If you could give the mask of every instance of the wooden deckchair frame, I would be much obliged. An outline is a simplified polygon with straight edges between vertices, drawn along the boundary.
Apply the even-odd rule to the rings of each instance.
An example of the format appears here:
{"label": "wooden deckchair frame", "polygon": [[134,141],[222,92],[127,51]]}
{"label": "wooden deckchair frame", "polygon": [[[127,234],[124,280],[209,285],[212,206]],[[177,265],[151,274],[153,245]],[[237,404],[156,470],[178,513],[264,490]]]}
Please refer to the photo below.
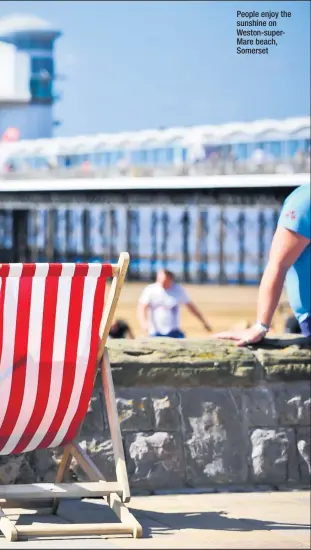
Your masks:
{"label": "wooden deckchair frame", "polygon": [[[124,504],[130,502],[130,492],[114,389],[108,352],[106,342],[129,264],[129,253],[120,253],[118,264],[112,265],[112,282],[103,313],[100,329],[100,337],[97,360],[100,369],[112,442],[116,471],[117,482],[107,482],[101,472],[77,442],[73,442],[65,445],[62,458],[58,468],[55,484],[46,483],[32,484],[0,485],[0,493],[1,497],[0,506],[0,529],[8,541],[15,541],[21,538],[33,536],[86,535],[107,535],[130,534],[134,537],[142,537],[142,527]],[[79,499],[93,497],[106,497],[109,505],[119,519],[120,523],[55,524],[15,525],[9,516],[24,513],[34,512],[56,514],[58,509],[59,499]],[[63,483],[64,478],[70,467],[73,457],[89,479],[88,483]],[[24,500],[28,501],[28,508],[17,508],[16,503]],[[37,501],[46,503],[47,499],[49,506],[42,508],[36,506]],[[29,506],[35,508],[30,511]]]}

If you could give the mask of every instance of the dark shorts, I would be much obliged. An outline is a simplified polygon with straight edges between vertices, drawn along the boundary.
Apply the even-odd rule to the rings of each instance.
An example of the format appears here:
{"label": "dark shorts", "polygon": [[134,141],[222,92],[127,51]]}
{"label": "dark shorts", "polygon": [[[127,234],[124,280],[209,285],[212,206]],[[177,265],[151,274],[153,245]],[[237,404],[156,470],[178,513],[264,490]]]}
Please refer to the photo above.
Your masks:
{"label": "dark shorts", "polygon": [[288,317],[287,318],[285,322],[284,331],[285,333],[294,334],[301,334],[301,329],[298,321],[295,316],[292,315]]}
{"label": "dark shorts", "polygon": [[307,337],[311,337],[311,317],[309,317],[303,321],[299,323],[302,334]]}
{"label": "dark shorts", "polygon": [[157,332],[152,334],[151,336],[154,337],[161,337],[180,338],[185,338],[185,334],[181,331],[178,329],[176,329],[171,331],[167,334],[162,334]]}

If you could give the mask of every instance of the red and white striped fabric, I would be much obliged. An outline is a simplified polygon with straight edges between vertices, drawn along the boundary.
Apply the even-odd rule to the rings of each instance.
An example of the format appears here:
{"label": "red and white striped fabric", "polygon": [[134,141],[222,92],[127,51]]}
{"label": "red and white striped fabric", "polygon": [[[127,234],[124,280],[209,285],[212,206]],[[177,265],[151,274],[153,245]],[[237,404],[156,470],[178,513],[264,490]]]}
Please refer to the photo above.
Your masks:
{"label": "red and white striped fabric", "polygon": [[72,441],[87,411],[93,388],[98,347],[99,328],[103,310],[106,279],[112,276],[112,266],[107,264],[1,264],[0,272],[0,455],[25,452],[39,448],[56,447]]}

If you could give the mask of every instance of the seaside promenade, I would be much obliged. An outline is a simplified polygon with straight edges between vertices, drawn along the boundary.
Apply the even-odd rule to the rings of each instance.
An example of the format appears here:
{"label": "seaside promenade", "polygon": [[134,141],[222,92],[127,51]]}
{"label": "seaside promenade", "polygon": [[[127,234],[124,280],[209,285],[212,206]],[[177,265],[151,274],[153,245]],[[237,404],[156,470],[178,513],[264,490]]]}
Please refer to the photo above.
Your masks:
{"label": "seaside promenade", "polygon": [[[130,503],[130,508],[143,527],[144,538],[136,539],[123,537],[104,539],[100,537],[59,538],[42,540],[34,539],[12,543],[6,542],[4,538],[0,538],[0,548],[25,549],[36,549],[41,550],[58,548],[75,549],[146,549],[235,549],[239,548],[252,549],[310,549],[310,491],[264,492],[249,493],[204,493],[162,494],[150,496],[134,496]],[[108,508],[100,498],[92,501],[72,502],[62,502],[59,513],[64,522],[82,521],[87,522],[113,521]],[[51,517],[40,517],[40,520],[51,522]],[[27,516],[27,523],[32,520]],[[24,521],[21,516],[18,522]]]}

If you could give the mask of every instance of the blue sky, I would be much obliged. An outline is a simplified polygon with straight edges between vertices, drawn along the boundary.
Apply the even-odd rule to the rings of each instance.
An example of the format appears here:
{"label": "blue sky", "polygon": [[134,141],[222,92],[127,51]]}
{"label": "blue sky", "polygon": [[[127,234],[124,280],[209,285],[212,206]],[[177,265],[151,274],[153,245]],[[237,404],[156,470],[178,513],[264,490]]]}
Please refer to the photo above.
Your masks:
{"label": "blue sky", "polygon": [[[306,1],[283,2],[257,1],[214,1],[108,1],[104,2],[84,1],[0,1],[0,16],[16,13],[33,14],[46,19],[63,32],[63,37],[58,40],[56,50],[57,71],[67,76],[66,82],[59,82],[57,86],[63,93],[63,99],[54,110],[63,123],[57,135],[69,135],[105,132],[127,131],[164,126],[222,123],[236,121],[248,121],[260,118],[278,118],[309,115],[310,109],[310,3]],[[236,51],[236,11],[242,9],[246,11],[275,11],[286,10],[292,13],[291,19],[282,19],[278,25],[286,34],[278,39],[278,45],[265,56],[237,56]]]}

